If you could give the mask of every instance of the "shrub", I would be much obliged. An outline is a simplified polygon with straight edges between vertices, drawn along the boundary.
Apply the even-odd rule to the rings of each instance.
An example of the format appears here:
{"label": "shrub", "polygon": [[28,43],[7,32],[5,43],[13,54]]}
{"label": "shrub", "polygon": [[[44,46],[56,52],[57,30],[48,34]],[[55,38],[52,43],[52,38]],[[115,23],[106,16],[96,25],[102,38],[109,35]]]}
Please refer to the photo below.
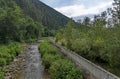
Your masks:
{"label": "shrub", "polygon": [[75,67],[73,63],[72,65],[72,62],[59,53],[60,52],[56,49],[58,48],[56,48],[47,42],[43,42],[45,43],[41,43],[39,47],[40,52],[42,55],[43,64],[47,70],[50,75],[51,79],[82,79],[82,76],[80,71],[76,68]]}
{"label": "shrub", "polygon": [[49,68],[52,64],[53,62],[61,58],[61,55],[56,55],[58,54],[55,55],[47,53],[45,54],[44,54],[43,58],[42,58],[44,66],[45,66],[45,69],[49,69]]}
{"label": "shrub", "polygon": [[52,79],[82,79],[81,72],[78,70],[76,69],[78,68],[74,68],[76,67],[72,64],[73,63],[66,59],[58,59],[60,60],[56,60],[52,65],[49,70],[49,74],[50,73]]}
{"label": "shrub", "polygon": [[74,42],[72,44],[72,50],[73,50],[81,55],[83,55],[89,52],[87,51],[90,51],[91,45],[91,44],[90,40],[86,38],[87,39],[78,39],[74,40]]}
{"label": "shrub", "polygon": [[18,43],[11,43],[7,45],[1,45],[0,48],[0,79],[3,79],[4,72],[5,68],[4,69],[5,65],[6,65],[10,63],[15,57],[15,56],[19,56],[18,55],[21,51],[22,50],[22,46]]}
{"label": "shrub", "polygon": [[56,49],[55,47],[51,45],[47,42],[43,42],[45,43],[41,43],[39,47],[40,53],[41,51],[41,56],[42,56],[46,53],[50,53],[55,54],[57,50]]}
{"label": "shrub", "polygon": [[4,58],[0,58],[0,66],[5,66],[6,64],[6,60]]}
{"label": "shrub", "polygon": [[0,67],[0,79],[4,79],[4,77],[5,67]]}

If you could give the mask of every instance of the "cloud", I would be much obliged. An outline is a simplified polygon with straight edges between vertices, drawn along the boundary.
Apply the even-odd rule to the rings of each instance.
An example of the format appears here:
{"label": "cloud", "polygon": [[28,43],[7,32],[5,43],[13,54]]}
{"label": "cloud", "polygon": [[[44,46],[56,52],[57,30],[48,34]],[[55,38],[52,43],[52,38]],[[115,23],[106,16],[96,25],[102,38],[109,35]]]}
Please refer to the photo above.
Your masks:
{"label": "cloud", "polygon": [[68,5],[72,5],[74,2],[74,0],[39,0],[50,6],[54,8],[57,7],[65,6]]}
{"label": "cloud", "polygon": [[83,4],[77,4],[66,6],[61,7],[59,8],[55,8],[56,10],[64,14],[69,17],[75,17],[84,15],[93,14],[99,14],[101,12],[106,10],[106,8],[110,7],[112,5],[112,1],[107,2],[105,3],[106,2],[102,3],[99,4],[94,6],[95,5],[88,7],[87,5]]}

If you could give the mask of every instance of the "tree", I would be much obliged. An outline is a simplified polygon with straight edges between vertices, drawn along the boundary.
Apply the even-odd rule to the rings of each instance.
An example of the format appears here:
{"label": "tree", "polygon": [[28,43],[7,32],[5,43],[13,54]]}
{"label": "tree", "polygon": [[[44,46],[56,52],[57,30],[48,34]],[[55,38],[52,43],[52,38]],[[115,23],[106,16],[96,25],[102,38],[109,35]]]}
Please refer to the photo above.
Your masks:
{"label": "tree", "polygon": [[81,21],[83,20],[79,19],[76,21],[81,24],[83,22]]}
{"label": "tree", "polygon": [[91,25],[90,24],[90,18],[89,17],[85,17],[83,21],[83,24],[87,26]]}
{"label": "tree", "polygon": [[120,0],[114,0],[113,7],[113,18],[116,20],[115,23],[116,24],[120,23]]}
{"label": "tree", "polygon": [[107,13],[106,12],[102,12],[101,15],[95,15],[94,17],[93,26],[96,27],[105,27],[107,22],[106,21]]}
{"label": "tree", "polygon": [[72,38],[72,34],[75,24],[74,26],[74,22],[71,18],[71,20],[69,20],[66,26],[65,34],[65,38],[67,42],[68,43],[66,43],[68,48],[71,48]]}

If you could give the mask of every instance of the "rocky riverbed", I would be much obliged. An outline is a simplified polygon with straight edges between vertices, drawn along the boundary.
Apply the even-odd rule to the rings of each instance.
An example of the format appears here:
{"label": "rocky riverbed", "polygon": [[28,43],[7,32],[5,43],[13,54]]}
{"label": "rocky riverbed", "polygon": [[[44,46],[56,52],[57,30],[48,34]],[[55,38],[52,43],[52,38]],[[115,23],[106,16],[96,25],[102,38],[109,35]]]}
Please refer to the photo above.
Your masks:
{"label": "rocky riverbed", "polygon": [[8,64],[6,72],[5,76],[5,79],[43,79],[43,69],[42,62],[40,56],[40,54],[38,50],[38,45],[36,44],[33,44],[25,46],[24,50],[23,51],[19,56],[15,58],[13,62],[9,65]]}

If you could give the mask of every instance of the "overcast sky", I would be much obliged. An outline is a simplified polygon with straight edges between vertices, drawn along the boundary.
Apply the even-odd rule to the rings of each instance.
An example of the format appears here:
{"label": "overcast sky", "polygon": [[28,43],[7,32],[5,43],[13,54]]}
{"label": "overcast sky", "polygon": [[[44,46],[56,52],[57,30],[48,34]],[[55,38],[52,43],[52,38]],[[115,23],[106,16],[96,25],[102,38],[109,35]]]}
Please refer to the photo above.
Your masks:
{"label": "overcast sky", "polygon": [[107,8],[112,6],[112,4],[113,0],[41,0],[41,1],[57,10],[58,11],[69,17],[75,17],[92,14],[99,14],[101,12],[106,10]]}

